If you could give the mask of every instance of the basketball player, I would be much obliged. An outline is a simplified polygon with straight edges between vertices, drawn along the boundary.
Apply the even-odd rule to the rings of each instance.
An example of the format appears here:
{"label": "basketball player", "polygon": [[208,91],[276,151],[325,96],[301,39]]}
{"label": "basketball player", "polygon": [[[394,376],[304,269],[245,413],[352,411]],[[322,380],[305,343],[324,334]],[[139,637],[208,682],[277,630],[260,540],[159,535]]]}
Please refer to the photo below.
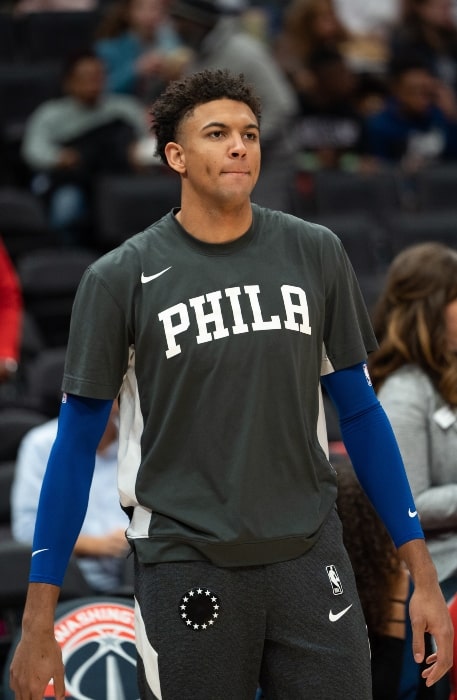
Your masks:
{"label": "basketball player", "polygon": [[218,70],[200,72],[169,85],[152,109],[160,156],[182,179],[182,205],[90,266],[83,278],[74,305],[66,365],[58,434],[45,476],[35,534],[28,598],[23,619],[23,635],[11,665],[11,684],[18,700],[37,700],[52,676],[57,698],[64,698],[64,668],[53,634],[53,616],[64,571],[83,518],[96,449],[114,399],[120,391],[119,486],[121,502],[131,518],[127,536],[135,556],[136,633],[140,692],[143,700],[253,700],[259,681],[267,700],[370,699],[371,693],[370,661],[366,629],[335,506],[337,477],[327,458],[325,436],[318,436],[320,376],[338,408],[346,447],[360,479],[408,565],[416,586],[411,605],[414,659],[424,661],[424,631],[433,634],[437,648],[423,673],[429,686],[435,683],[452,664],[452,626],[426,546],[397,446],[387,419],[372,389],[365,362],[376,343],[354,274],[338,238],[325,228],[252,204],[249,198],[260,170],[260,105],[242,77]]}

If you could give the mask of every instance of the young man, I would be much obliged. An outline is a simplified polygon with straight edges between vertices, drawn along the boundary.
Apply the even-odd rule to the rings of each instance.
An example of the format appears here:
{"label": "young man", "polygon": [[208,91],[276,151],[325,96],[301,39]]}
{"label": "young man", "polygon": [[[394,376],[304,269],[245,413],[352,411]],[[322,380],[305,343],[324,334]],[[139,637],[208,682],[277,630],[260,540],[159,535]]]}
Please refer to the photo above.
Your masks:
{"label": "young man", "polygon": [[363,700],[371,698],[370,659],[365,625],[335,508],[336,476],[318,439],[320,377],[337,405],[346,446],[360,478],[408,565],[417,586],[411,604],[414,659],[423,662],[425,631],[435,636],[437,648],[424,672],[428,686],[436,682],[452,664],[452,626],[422,534],[395,440],[366,373],[366,355],[377,346],[352,269],[337,237],[327,229],[251,204],[250,196],[260,169],[259,102],[242,78],[220,70],[200,72],[168,86],[153,108],[159,154],[182,179],[181,206],[95,263],[84,276],[75,301],[63,387],[66,392],[59,419],[59,431],[46,471],[35,534],[29,592],[23,619],[23,636],[11,665],[11,684],[18,700],[37,700],[52,676],[57,698],[64,697],[64,668],[52,629],[60,584],[83,517],[96,448],[114,398],[121,389],[119,488],[122,504],[132,517],[127,535],[136,557],[136,626],[139,680],[142,699],[253,700],[258,680],[268,700],[340,697]]}

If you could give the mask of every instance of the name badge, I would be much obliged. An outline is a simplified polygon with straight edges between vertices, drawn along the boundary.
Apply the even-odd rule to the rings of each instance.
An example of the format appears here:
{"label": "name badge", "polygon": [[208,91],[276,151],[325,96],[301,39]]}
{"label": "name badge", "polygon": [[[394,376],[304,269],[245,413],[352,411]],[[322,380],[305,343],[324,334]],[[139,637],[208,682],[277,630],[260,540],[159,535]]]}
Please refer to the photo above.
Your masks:
{"label": "name badge", "polygon": [[444,406],[436,411],[433,415],[435,422],[442,428],[446,430],[447,429],[456,422],[457,418],[455,411],[451,410],[448,406]]}

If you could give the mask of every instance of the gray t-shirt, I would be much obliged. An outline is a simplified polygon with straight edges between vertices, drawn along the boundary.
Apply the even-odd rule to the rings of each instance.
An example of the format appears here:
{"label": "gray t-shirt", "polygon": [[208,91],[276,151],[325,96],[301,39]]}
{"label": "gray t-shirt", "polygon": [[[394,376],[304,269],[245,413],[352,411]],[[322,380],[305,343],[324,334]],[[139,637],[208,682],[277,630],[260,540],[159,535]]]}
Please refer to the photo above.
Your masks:
{"label": "gray t-shirt", "polygon": [[227,244],[207,244],[188,235],[171,213],[96,262],[85,273],[75,300],[63,387],[67,393],[111,400],[121,391],[119,486],[121,501],[132,517],[127,535],[144,562],[208,559],[221,566],[253,565],[285,560],[301,555],[312,545],[336,498],[336,476],[318,440],[319,386],[324,349],[326,371],[344,368],[364,360],[377,345],[354,273],[338,238],[324,227],[253,205],[253,224],[245,235]]}

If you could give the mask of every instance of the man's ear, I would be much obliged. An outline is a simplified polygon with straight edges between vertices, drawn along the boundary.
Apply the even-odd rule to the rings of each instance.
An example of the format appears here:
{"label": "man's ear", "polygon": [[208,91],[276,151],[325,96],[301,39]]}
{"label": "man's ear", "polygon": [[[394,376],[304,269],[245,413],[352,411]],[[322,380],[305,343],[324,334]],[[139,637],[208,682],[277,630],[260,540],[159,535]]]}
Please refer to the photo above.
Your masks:
{"label": "man's ear", "polygon": [[174,142],[168,142],[165,147],[165,155],[167,159],[168,165],[179,174],[184,174],[186,169],[185,166],[185,157],[183,149],[178,143]]}

